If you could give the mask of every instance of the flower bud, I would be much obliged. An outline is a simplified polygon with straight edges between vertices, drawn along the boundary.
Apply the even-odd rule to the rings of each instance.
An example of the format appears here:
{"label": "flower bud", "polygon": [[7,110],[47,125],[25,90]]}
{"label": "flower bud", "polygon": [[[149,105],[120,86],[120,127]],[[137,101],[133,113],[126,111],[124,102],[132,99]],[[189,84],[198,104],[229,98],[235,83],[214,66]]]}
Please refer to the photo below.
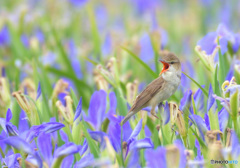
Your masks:
{"label": "flower bud", "polygon": [[166,146],[166,154],[167,166],[170,167],[178,167],[180,158],[180,154],[179,150],[176,145],[170,145]]}
{"label": "flower bud", "polygon": [[229,128],[226,129],[227,133],[226,143],[226,147],[230,147],[232,144],[232,136],[233,130]]}
{"label": "flower bud", "polygon": [[58,110],[62,116],[68,123],[72,125],[73,123],[74,118],[73,105],[73,101],[70,96],[65,96],[64,98],[66,102],[66,106],[65,107],[59,99],[56,103],[56,105]]}
{"label": "flower bud", "polygon": [[65,90],[69,87],[69,84],[62,79],[61,79],[59,80],[58,80],[54,88],[52,96],[52,99],[56,99],[59,94],[62,93],[69,93]]}
{"label": "flower bud", "polygon": [[178,109],[176,121],[176,126],[177,124],[179,134],[183,137],[186,137],[187,136],[187,132],[184,119],[182,115],[182,112],[179,110]]}
{"label": "flower bud", "polygon": [[8,106],[9,107],[11,99],[10,94],[8,83],[6,78],[4,77],[0,77],[0,117],[5,117]]}
{"label": "flower bud", "polygon": [[35,100],[36,98],[37,93],[35,85],[33,81],[29,78],[25,78],[21,84],[20,89],[21,87],[21,91],[25,93],[24,91],[26,90],[27,94],[33,99]]}
{"label": "flower bud", "polygon": [[18,92],[14,92],[13,91],[12,96],[15,97],[19,105],[26,113],[30,122],[32,125],[36,125],[40,124],[38,113],[34,103],[30,100],[29,102],[28,98],[20,91],[16,91]]}
{"label": "flower bud", "polygon": [[205,138],[208,145],[211,145],[215,143],[221,139],[222,137],[222,132],[219,130],[209,130],[211,131],[207,131],[205,135]]}
{"label": "flower bud", "polygon": [[169,105],[170,115],[171,125],[174,125],[176,121],[177,117],[178,108],[177,104],[173,103],[170,102]]}

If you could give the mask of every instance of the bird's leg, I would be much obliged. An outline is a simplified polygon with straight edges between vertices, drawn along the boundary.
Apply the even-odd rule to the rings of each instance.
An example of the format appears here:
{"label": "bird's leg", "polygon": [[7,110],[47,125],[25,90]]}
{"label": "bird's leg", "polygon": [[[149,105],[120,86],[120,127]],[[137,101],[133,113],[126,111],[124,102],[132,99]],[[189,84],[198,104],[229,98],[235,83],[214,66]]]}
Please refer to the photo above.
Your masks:
{"label": "bird's leg", "polygon": [[152,115],[158,119],[160,118],[156,115],[155,109],[156,105],[154,105],[153,107],[152,105],[151,113],[150,111],[151,115]]}

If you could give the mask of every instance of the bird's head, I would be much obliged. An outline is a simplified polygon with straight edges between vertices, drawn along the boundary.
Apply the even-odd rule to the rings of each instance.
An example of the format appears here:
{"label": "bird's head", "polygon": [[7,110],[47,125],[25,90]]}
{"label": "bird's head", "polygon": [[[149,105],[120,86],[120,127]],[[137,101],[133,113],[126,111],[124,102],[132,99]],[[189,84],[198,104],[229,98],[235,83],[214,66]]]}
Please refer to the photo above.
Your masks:
{"label": "bird's head", "polygon": [[161,74],[168,71],[180,71],[181,69],[181,65],[180,61],[177,56],[173,53],[169,52],[165,52],[162,54],[162,58],[159,61],[163,64],[163,68],[161,72],[159,73]]}

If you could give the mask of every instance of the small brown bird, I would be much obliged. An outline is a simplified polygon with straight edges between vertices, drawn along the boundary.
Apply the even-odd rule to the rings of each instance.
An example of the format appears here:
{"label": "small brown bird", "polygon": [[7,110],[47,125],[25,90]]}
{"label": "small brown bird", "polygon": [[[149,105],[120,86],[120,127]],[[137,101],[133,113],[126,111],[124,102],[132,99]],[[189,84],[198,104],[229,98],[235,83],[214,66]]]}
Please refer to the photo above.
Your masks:
{"label": "small brown bird", "polygon": [[149,106],[151,106],[151,114],[157,118],[155,111],[155,107],[161,102],[162,102],[167,99],[173,94],[174,94],[178,87],[180,83],[181,79],[181,65],[180,61],[176,55],[170,52],[168,52],[163,54],[162,59],[158,60],[163,64],[163,68],[159,75],[159,77],[152,81],[137,97],[128,113],[122,121],[121,124],[122,125],[128,121],[131,117],[143,108]]}

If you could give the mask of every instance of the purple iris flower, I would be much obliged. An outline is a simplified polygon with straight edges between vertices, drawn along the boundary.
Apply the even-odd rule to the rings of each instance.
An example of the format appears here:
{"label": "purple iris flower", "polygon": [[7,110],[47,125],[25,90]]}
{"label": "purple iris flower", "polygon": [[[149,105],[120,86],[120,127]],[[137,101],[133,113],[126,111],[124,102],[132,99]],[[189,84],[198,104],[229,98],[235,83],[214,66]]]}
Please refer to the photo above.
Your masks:
{"label": "purple iris flower", "polygon": [[[122,131],[123,129],[122,136],[122,142],[126,142],[127,144],[127,149],[126,156],[130,150],[134,149],[153,148],[153,144],[150,138],[146,138],[139,140],[137,140],[137,137],[140,132],[142,128],[142,118],[132,132],[131,129],[129,122],[123,125]],[[120,121],[119,119],[117,122],[112,121],[110,125],[109,126],[108,130],[111,142],[112,142],[114,149],[118,152],[120,151],[121,147],[121,131],[120,122],[123,117],[119,117]]]}
{"label": "purple iris flower", "polygon": [[39,81],[38,85],[37,92],[36,100],[39,100],[37,99],[41,96],[42,92],[41,89],[41,85]]}
{"label": "purple iris flower", "polygon": [[6,115],[6,119],[2,118],[0,118],[0,124],[2,128],[5,132],[6,133],[10,136],[18,136],[19,133],[18,132],[17,127],[13,125],[10,121],[12,118],[12,113],[10,109],[8,109]]}
{"label": "purple iris flower", "polygon": [[[204,95],[201,89],[199,88],[194,94],[193,98],[194,98],[195,105],[198,112],[203,112],[204,110]],[[206,87],[204,85],[203,84],[202,88]]]}
{"label": "purple iris flower", "polygon": [[197,127],[203,140],[205,140],[204,136],[205,134],[208,130],[207,126],[205,122],[202,117],[194,114],[190,115],[189,117],[191,120]]}
{"label": "purple iris flower", "polygon": [[30,44],[30,42],[29,38],[26,34],[22,34],[21,37],[22,45],[23,43],[24,47],[29,48]]}
{"label": "purple iris flower", "polygon": [[154,56],[154,52],[151,41],[150,36],[146,33],[144,34],[143,35],[140,40],[140,48],[141,46],[140,53],[140,57],[144,62],[148,63],[152,62],[153,64]]}
{"label": "purple iris flower", "polygon": [[68,45],[68,52],[71,63],[76,75],[79,79],[82,78],[82,74],[81,67],[80,63],[77,57],[78,54],[76,46],[73,40],[72,39],[67,43]]}
{"label": "purple iris flower", "polygon": [[139,151],[137,150],[133,150],[129,153],[130,157],[129,155],[129,160],[127,166],[128,167],[141,168],[139,158]]}
{"label": "purple iris flower", "polygon": [[37,126],[32,126],[28,132],[25,138],[25,139],[27,142],[31,142],[32,140],[38,136],[43,133],[52,133],[64,127],[65,127],[65,125],[61,123],[55,122],[47,122],[49,123],[45,123]]}
{"label": "purple iris flower", "polygon": [[92,96],[90,102],[88,113],[88,116],[84,116],[85,121],[89,122],[93,126],[95,130],[100,130],[101,128],[102,120],[103,122],[105,114],[107,102],[107,93],[103,90],[99,90],[101,91],[95,91]]}
{"label": "purple iris flower", "polygon": [[103,5],[97,5],[94,12],[95,12],[96,19],[97,25],[98,30],[100,34],[102,34],[106,31],[104,30],[108,30],[108,26],[107,28],[108,22],[107,23],[109,15],[107,10],[105,6]]}
{"label": "purple iris flower", "polygon": [[69,2],[70,2],[72,6],[76,7],[80,7],[84,5],[89,1],[87,0],[69,0]]}
{"label": "purple iris flower", "polygon": [[[187,62],[182,62],[182,66],[181,67],[183,72],[187,72],[185,73],[189,74],[189,76],[193,78],[194,76],[194,69],[192,65],[189,61],[185,61]],[[191,81],[186,75],[182,73],[181,76],[181,85],[183,88],[183,92],[187,91],[185,90],[189,88],[190,88]]]}
{"label": "purple iris flower", "polygon": [[74,166],[74,168],[82,168],[91,166],[94,162],[94,158],[93,154],[89,153],[89,154],[83,156],[80,161],[76,162]]}
{"label": "purple iris flower", "polygon": [[[52,146],[51,137],[49,134],[42,133],[38,138],[38,143],[39,153],[42,159],[46,162],[48,166],[52,166],[58,159],[59,158],[65,158],[63,164],[69,163],[73,163],[73,157],[69,157],[72,155],[79,152],[81,148],[81,146],[78,146],[73,143],[69,142],[60,147],[55,148]],[[54,154],[52,154],[53,148],[54,150]],[[66,159],[66,156],[67,157],[69,158]],[[70,164],[69,166],[71,166]]]}
{"label": "purple iris flower", "polygon": [[[216,104],[216,102],[212,95],[214,94],[212,87],[212,86],[210,83],[209,90],[208,96],[209,94],[208,98],[207,103],[207,113],[209,111],[214,104],[215,102]],[[217,109],[214,109],[214,113],[215,111]]]}
{"label": "purple iris flower", "polygon": [[11,40],[9,31],[7,26],[5,24],[5,27],[4,25],[0,31],[0,47],[7,46],[10,44],[10,40]]}
{"label": "purple iris flower", "polygon": [[42,163],[40,158],[37,152],[35,151],[34,150],[30,144],[21,138],[17,136],[11,136],[13,137],[9,137],[3,140],[4,143],[13,147],[26,153],[30,155],[35,159],[37,163],[40,168],[42,167]]}
{"label": "purple iris flower", "polygon": [[197,155],[195,159],[196,160],[200,161],[204,160],[202,153],[201,155],[201,150],[200,145],[197,139],[195,141],[195,146],[197,149]]}
{"label": "purple iris flower", "polygon": [[145,156],[147,167],[152,168],[167,168],[166,155],[166,151],[165,147],[159,147],[155,150],[151,149],[146,150],[145,155]]}
{"label": "purple iris flower", "polygon": [[60,67],[59,66],[56,61],[57,59],[57,55],[53,52],[49,51],[43,55],[39,58],[43,65],[46,66],[52,66],[56,68]]}
{"label": "purple iris flower", "polygon": [[229,117],[229,114],[225,108],[223,108],[219,111],[218,115],[219,119],[219,123],[220,131],[224,132],[227,126]]}
{"label": "purple iris flower", "polygon": [[[234,34],[228,30],[226,26],[224,24],[220,24],[218,27],[216,32],[211,32],[209,33],[204,37],[200,40],[198,41],[197,45],[201,46],[201,49],[205,51],[208,55],[212,54],[217,45],[217,38],[219,38],[219,44],[221,48],[221,53],[222,55],[226,53],[228,49],[227,46],[229,41],[230,42],[231,42],[234,47],[234,52],[238,50],[239,46],[239,35],[235,34]],[[214,58],[216,62],[218,59],[218,52]]]}
{"label": "purple iris flower", "polygon": [[239,140],[235,132],[233,132],[232,135],[232,143],[231,141],[232,145],[232,151],[231,152],[233,156],[233,158],[237,159],[238,157],[239,159],[240,153],[240,145]]}
{"label": "purple iris flower", "polygon": [[5,166],[11,168],[20,168],[20,166],[17,160],[17,158],[21,157],[21,155],[17,153],[18,154],[12,154],[8,156],[6,156],[6,157],[1,160],[3,161],[0,160],[2,164],[3,168]]}
{"label": "purple iris flower", "polygon": [[110,55],[110,54],[112,50],[112,40],[110,34],[108,33],[105,37],[104,43],[103,44],[101,48],[102,48],[102,54],[103,56],[107,56]]}
{"label": "purple iris flower", "polygon": [[162,3],[162,1],[154,0],[147,0],[149,1],[143,0],[132,0],[133,6],[137,8],[136,9],[139,14],[143,14],[148,12],[152,12],[158,8],[156,7],[159,7]]}
{"label": "purple iris flower", "polygon": [[184,110],[189,108],[191,104],[192,91],[191,90],[187,90],[184,94],[183,98],[181,99],[179,108],[181,111],[185,111]]}
{"label": "purple iris flower", "polygon": [[43,33],[41,29],[40,28],[36,28],[38,29],[35,29],[34,33],[34,37],[35,35],[38,40],[40,44],[43,44],[45,40],[44,34]]}
{"label": "purple iris flower", "polygon": [[[164,107],[161,103],[159,107],[163,122],[164,125],[168,123],[170,119],[170,111],[168,102],[166,100]],[[162,105],[164,109],[163,111],[162,109]]]}

